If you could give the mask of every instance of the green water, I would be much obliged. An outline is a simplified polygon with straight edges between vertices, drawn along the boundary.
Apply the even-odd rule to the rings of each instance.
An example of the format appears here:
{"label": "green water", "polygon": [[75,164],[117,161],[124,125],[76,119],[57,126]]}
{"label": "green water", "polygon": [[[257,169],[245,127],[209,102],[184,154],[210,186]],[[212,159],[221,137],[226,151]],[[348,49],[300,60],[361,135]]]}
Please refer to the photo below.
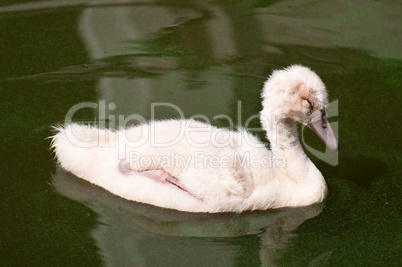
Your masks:
{"label": "green water", "polygon": [[[402,76],[401,5],[394,1],[108,1],[22,1],[0,1],[0,128],[1,138],[0,185],[1,203],[0,262],[1,266],[69,265],[152,266],[299,266],[400,265],[401,252],[400,111]],[[327,86],[333,111],[330,121],[336,126],[341,148],[339,155],[331,154],[331,164],[323,160],[324,147],[317,136],[306,129],[304,145],[311,146],[306,152],[325,176],[331,193],[323,204],[303,208],[215,215],[181,213],[122,200],[67,173],[58,167],[50,150],[51,126],[62,123],[71,106],[84,102],[115,104],[115,109],[106,109],[106,122],[118,125],[118,115],[136,114],[151,120],[151,103],[165,102],[178,105],[186,118],[201,113],[215,125],[229,127],[228,120],[213,118],[217,115],[226,115],[237,124],[243,124],[262,109],[259,96],[264,80],[274,70],[295,63],[307,65],[317,72]],[[75,113],[74,120],[103,122],[98,110],[87,108]],[[155,109],[154,119],[178,117],[178,112],[165,106]],[[249,127],[260,127],[258,119],[250,120]],[[263,133],[257,130],[256,134],[263,138]]]}

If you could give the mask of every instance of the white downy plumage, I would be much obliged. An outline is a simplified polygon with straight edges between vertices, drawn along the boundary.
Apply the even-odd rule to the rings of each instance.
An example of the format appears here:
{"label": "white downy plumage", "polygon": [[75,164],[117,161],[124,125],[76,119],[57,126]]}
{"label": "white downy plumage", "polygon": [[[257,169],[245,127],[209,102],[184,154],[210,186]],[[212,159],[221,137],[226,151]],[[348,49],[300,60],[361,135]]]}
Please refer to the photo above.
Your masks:
{"label": "white downy plumage", "polygon": [[274,71],[265,84],[262,92],[263,108],[260,114],[263,127],[267,132],[267,137],[270,141],[271,151],[265,148],[263,143],[243,129],[232,131],[215,127],[195,120],[177,120],[155,121],[116,131],[77,124],[70,124],[56,129],[57,133],[53,138],[53,146],[58,160],[62,167],[79,177],[103,188],[123,198],[161,207],[191,212],[239,212],[245,210],[265,209],[295,206],[304,206],[319,202],[325,198],[327,191],[326,183],[321,173],[304,153],[299,141],[296,126],[296,121],[311,127],[332,150],[338,150],[338,143],[326,118],[325,109],[327,102],[327,95],[325,87],[320,78],[308,68],[296,64],[283,70]]}

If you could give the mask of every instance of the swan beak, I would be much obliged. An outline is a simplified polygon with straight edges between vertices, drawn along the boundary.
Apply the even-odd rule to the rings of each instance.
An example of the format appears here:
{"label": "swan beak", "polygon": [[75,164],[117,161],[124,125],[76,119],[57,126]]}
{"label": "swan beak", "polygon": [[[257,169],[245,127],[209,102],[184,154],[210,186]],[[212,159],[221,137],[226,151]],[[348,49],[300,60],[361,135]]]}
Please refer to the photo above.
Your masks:
{"label": "swan beak", "polygon": [[308,127],[312,129],[329,148],[334,151],[338,151],[339,149],[339,143],[334,134],[326,115],[325,109],[323,110],[317,110],[311,114],[311,116],[307,125]]}

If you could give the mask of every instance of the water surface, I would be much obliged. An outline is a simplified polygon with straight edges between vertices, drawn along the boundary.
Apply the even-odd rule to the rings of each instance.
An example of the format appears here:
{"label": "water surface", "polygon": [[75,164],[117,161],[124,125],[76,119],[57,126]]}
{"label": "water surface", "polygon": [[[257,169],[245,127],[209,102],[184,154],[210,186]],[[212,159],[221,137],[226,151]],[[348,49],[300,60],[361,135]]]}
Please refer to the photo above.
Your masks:
{"label": "water surface", "polygon": [[[402,62],[400,23],[401,5],[392,1],[180,1],[21,1],[0,1],[0,108],[2,116],[0,127],[2,133],[0,179],[2,202],[0,261],[2,265],[50,265],[171,266],[209,266],[218,264],[224,266],[351,265],[397,265],[401,254],[400,117]],[[251,212],[239,214],[187,214],[122,200],[67,173],[58,167],[50,150],[51,126],[63,122],[69,109],[81,102],[104,103],[105,109],[82,109],[73,116],[75,121],[96,122],[115,127],[125,123],[118,118],[136,114],[145,119],[176,118],[180,115],[177,110],[167,106],[160,106],[152,110],[152,103],[168,103],[177,105],[185,118],[201,114],[215,126],[231,127],[228,117],[237,125],[248,125],[254,133],[264,140],[258,119],[250,119],[261,110],[260,90],[267,76],[275,69],[296,63],[307,65],[317,72],[327,86],[332,107],[330,121],[336,127],[341,146],[339,154],[323,154],[326,148],[310,130],[303,130],[307,153],[326,177],[330,192],[328,199],[322,204],[304,208]],[[322,161],[325,155],[332,160]]]}

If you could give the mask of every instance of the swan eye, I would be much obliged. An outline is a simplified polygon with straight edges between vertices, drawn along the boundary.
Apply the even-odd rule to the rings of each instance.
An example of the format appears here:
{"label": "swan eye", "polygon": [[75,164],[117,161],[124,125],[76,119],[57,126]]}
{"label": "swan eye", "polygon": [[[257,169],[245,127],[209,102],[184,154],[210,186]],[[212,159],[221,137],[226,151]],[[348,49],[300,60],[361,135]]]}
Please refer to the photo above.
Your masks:
{"label": "swan eye", "polygon": [[313,104],[307,99],[303,99],[304,101],[308,103],[310,111],[310,113],[312,113],[314,108]]}

